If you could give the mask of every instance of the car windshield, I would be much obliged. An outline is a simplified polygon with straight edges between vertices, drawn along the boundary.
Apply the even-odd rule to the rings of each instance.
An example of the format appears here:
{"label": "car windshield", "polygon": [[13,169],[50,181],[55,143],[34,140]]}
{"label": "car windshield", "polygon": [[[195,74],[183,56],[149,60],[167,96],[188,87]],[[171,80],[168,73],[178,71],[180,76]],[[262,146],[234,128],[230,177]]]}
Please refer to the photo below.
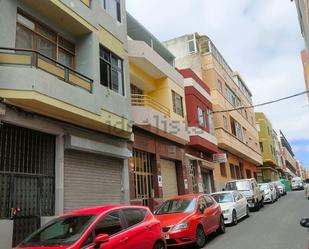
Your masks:
{"label": "car windshield", "polygon": [[193,212],[195,209],[196,199],[194,198],[187,198],[185,199],[180,199],[168,200],[164,202],[156,212],[157,215],[167,214],[178,213],[189,212]]}
{"label": "car windshield", "polygon": [[81,215],[77,216],[66,216],[55,219],[47,224],[31,235],[26,239],[18,246],[22,247],[26,247],[43,246],[41,247],[49,246],[66,245],[70,245],[77,241],[82,235],[96,217],[95,215]]}
{"label": "car windshield", "polygon": [[219,203],[226,203],[233,202],[233,197],[231,193],[223,193],[219,194],[212,194],[211,196]]}
{"label": "car windshield", "polygon": [[265,190],[269,189],[269,185],[267,184],[263,184],[259,185],[259,187],[261,190]]}
{"label": "car windshield", "polygon": [[243,191],[247,191],[251,190],[251,187],[249,182],[247,181],[237,181],[235,182],[228,182],[226,185],[226,190],[234,190]]}

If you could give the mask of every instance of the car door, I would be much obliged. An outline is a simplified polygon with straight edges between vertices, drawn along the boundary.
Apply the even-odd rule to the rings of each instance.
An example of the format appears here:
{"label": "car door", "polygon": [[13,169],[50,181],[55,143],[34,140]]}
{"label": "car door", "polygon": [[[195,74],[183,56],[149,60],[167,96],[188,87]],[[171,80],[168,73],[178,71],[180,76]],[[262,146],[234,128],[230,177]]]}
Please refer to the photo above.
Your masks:
{"label": "car door", "polygon": [[240,193],[239,192],[237,193],[239,197],[240,210],[242,211],[240,211],[241,215],[242,216],[246,215],[247,211],[247,201],[245,197]]}
{"label": "car door", "polygon": [[152,245],[154,234],[154,230],[153,232],[154,227],[152,226],[151,222],[144,222],[146,214],[147,214],[147,210],[142,208],[126,208],[121,210],[124,218],[126,222],[126,228],[128,231],[128,239],[127,244],[128,248],[141,248],[150,249],[154,243]]}
{"label": "car door", "polygon": [[[210,222],[210,228],[209,232],[212,232],[216,230],[219,223],[219,220],[217,221],[218,212],[220,212],[220,210],[218,207],[217,208],[213,199],[207,195],[205,195],[204,198],[205,198],[207,207],[206,208],[206,218],[208,218]],[[218,204],[217,204],[218,206],[220,205]]]}
{"label": "car door", "polygon": [[234,192],[233,194],[234,204],[235,209],[236,211],[237,217],[238,219],[241,215],[242,210],[241,209],[240,196],[236,193],[238,192]]}
{"label": "car door", "polygon": [[110,236],[108,241],[101,244],[100,249],[131,249],[127,245],[128,239],[129,233],[128,235],[128,230],[125,230],[125,222],[122,217],[120,210],[116,210],[111,212],[107,214],[101,219],[96,223],[94,228],[82,244],[81,249],[94,249],[94,244],[93,242],[94,238],[100,234],[106,234]]}
{"label": "car door", "polygon": [[[205,199],[204,196],[200,196],[198,199],[198,207],[197,218],[203,226],[205,233],[208,233],[210,230],[212,226],[212,223],[211,218],[208,212],[207,211],[207,204]],[[202,213],[199,211],[202,209],[204,209],[204,212]]]}

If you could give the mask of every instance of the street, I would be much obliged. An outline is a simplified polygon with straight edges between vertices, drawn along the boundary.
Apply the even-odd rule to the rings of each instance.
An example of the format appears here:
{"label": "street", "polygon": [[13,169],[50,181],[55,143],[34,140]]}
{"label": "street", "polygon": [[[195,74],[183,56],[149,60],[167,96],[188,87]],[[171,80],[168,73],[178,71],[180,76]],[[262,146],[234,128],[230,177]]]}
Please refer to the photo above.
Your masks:
{"label": "street", "polygon": [[308,239],[309,234],[306,229],[300,226],[299,222],[302,217],[309,215],[309,202],[305,200],[303,191],[298,191],[294,192],[289,192],[287,196],[281,197],[279,201],[273,204],[267,204],[258,212],[251,212],[249,218],[241,220],[236,226],[228,226],[225,234],[217,236],[218,235],[212,235],[207,237],[207,242],[204,248],[211,249],[307,249]]}

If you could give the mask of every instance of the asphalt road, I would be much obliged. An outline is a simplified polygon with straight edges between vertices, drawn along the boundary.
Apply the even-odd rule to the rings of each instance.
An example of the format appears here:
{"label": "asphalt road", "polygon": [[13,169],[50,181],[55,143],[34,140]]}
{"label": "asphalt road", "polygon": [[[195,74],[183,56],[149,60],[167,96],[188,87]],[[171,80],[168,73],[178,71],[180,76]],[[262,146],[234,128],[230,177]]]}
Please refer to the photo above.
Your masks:
{"label": "asphalt road", "polygon": [[249,218],[245,218],[236,225],[227,227],[225,235],[211,235],[207,237],[207,242],[204,248],[209,249],[309,249],[308,245],[309,233],[306,228],[300,227],[299,222],[302,217],[309,216],[309,201],[305,200],[303,191],[298,191],[294,192],[290,192],[285,196],[280,198],[279,201],[272,204],[267,204],[258,212],[251,212]]}

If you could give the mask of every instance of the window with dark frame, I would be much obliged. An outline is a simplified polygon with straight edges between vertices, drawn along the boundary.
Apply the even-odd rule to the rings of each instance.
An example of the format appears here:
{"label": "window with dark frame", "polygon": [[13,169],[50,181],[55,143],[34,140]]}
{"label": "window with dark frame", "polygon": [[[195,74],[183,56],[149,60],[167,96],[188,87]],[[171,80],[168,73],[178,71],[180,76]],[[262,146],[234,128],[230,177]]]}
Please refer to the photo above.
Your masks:
{"label": "window with dark frame", "polygon": [[183,117],[184,116],[183,109],[183,100],[182,96],[181,96],[174,91],[172,89],[172,95],[173,107],[173,111],[177,114]]}
{"label": "window with dark frame", "polygon": [[121,59],[110,51],[102,46],[100,46],[100,81],[101,85],[105,86],[114,91],[122,95],[124,95],[123,74],[123,63],[122,59]]}
{"label": "window with dark frame", "polygon": [[247,178],[252,178],[251,170],[247,169],[246,168],[246,172]]}
{"label": "window with dark frame", "polygon": [[74,69],[75,53],[75,45],[45,25],[26,14],[22,10],[18,10],[17,16],[16,37],[16,48],[27,49],[35,50],[52,59],[53,59],[66,66]]}
{"label": "window with dark frame", "polygon": [[230,164],[230,169],[231,177],[234,179],[236,179],[235,168],[233,164]]}
{"label": "window with dark frame", "polygon": [[205,112],[199,107],[197,107],[198,119],[199,125],[204,128],[206,128],[205,116]]}
{"label": "window with dark frame", "polygon": [[121,22],[121,4],[120,0],[99,0],[100,3],[102,8],[106,10],[106,12],[110,14],[113,17],[119,22]]}
{"label": "window with dark frame", "polygon": [[221,176],[227,177],[226,166],[226,164],[224,163],[220,163],[220,170]]}

